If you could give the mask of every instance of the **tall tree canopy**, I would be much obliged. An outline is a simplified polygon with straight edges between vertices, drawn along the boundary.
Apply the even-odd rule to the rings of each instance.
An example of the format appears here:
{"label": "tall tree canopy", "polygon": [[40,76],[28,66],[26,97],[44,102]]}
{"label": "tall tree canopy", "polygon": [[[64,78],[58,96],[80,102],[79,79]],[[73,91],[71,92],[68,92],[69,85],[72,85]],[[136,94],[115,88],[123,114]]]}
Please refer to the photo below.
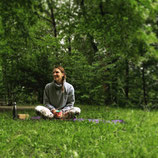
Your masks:
{"label": "tall tree canopy", "polygon": [[126,106],[155,106],[158,99],[157,93],[158,81],[158,4],[157,0],[145,0],[141,1],[133,0],[65,0],[40,0],[36,1],[20,0],[16,1],[10,0],[1,0],[0,5],[0,39],[0,78],[1,82],[0,87],[0,94],[8,100],[16,100],[20,103],[33,103],[42,102],[43,91],[45,84],[52,81],[52,67],[55,65],[61,65],[65,67],[67,74],[67,80],[74,85],[76,94],[76,100],[78,103],[111,105]]}

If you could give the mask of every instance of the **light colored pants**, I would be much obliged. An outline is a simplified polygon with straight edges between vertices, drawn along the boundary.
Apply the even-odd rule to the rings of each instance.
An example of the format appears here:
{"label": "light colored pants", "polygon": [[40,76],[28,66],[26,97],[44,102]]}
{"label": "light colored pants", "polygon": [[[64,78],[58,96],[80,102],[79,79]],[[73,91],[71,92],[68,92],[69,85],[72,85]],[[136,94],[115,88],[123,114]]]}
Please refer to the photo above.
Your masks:
{"label": "light colored pants", "polygon": [[[39,105],[35,107],[35,111],[39,113],[43,116],[47,118],[54,118],[54,115],[48,108],[44,106]],[[81,109],[77,107],[73,107],[69,110],[65,112],[68,113],[72,114],[69,116],[75,117],[75,116],[80,114],[81,113]]]}

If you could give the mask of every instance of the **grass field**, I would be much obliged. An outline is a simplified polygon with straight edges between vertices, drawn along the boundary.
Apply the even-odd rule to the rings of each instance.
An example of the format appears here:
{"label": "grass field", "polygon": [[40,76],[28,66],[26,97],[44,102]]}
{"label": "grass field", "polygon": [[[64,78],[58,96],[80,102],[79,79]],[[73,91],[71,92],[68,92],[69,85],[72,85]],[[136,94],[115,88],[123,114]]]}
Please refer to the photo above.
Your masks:
{"label": "grass field", "polygon": [[[86,121],[79,122],[55,120],[12,120],[12,112],[0,112],[0,158],[13,158],[60,158],[96,158],[129,158],[133,157],[138,158],[154,158],[158,157],[158,111],[146,111],[135,109],[129,109],[113,108],[102,106],[78,106],[81,108],[82,112],[79,118],[89,118],[109,120],[120,119],[124,120],[126,123],[108,123],[102,122],[98,123]],[[20,113],[28,113],[32,116],[35,116],[35,111],[21,111]]]}

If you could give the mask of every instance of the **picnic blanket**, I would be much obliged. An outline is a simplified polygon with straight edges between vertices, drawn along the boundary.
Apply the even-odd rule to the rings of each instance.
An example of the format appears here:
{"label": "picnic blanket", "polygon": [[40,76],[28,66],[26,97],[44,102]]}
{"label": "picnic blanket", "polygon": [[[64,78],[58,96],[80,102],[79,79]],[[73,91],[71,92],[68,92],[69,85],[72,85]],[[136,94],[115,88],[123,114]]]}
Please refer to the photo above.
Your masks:
{"label": "picnic blanket", "polygon": [[[75,118],[73,119],[64,119],[66,122],[66,120],[71,121],[77,122],[81,122],[85,121],[97,123],[103,122],[104,123],[116,123],[114,124],[119,123],[125,123],[124,120],[118,120],[120,119],[116,120],[111,120],[97,119],[91,119],[79,118]],[[34,116],[30,118],[32,119],[30,120],[39,120],[43,118],[40,116]],[[51,119],[54,120],[56,119]]]}
{"label": "picnic blanket", "polygon": [[96,119],[87,119],[80,118],[76,119],[73,119],[73,121],[86,121],[86,120],[90,122],[94,122],[97,123],[101,122],[108,123],[124,123],[124,121],[122,120],[110,120]]}

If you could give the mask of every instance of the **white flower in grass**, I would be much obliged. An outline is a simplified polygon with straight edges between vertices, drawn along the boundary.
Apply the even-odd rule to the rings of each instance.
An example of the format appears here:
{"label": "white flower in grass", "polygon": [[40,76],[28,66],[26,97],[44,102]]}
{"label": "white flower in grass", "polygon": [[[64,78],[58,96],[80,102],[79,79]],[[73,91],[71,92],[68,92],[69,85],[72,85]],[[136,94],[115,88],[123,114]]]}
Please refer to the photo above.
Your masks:
{"label": "white flower in grass", "polygon": [[76,152],[78,151],[73,151],[74,158],[75,157],[79,157],[78,153]]}
{"label": "white flower in grass", "polygon": [[77,151],[73,150],[70,150],[70,153],[72,153],[72,157],[71,155],[72,158],[76,158],[80,156],[78,155]]}

